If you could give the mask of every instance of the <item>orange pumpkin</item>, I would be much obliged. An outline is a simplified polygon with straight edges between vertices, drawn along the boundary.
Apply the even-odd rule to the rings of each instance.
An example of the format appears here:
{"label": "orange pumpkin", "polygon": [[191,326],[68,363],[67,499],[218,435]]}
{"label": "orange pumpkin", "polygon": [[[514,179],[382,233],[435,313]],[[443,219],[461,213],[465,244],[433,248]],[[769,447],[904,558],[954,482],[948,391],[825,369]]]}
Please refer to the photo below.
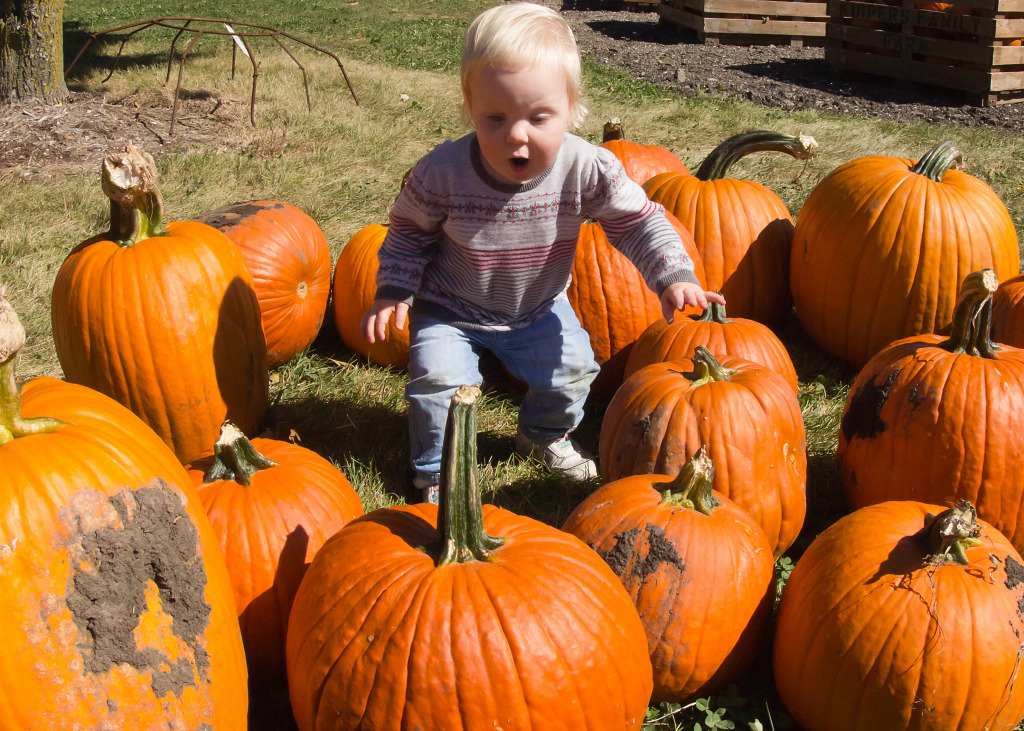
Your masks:
{"label": "orange pumpkin", "polygon": [[758,525],[739,507],[711,489],[715,468],[703,447],[684,466],[676,478],[651,474],[622,478],[598,488],[575,509],[562,527],[594,548],[617,574],[635,603],[646,631],[654,673],[653,702],[684,702],[716,692],[746,672],[763,647],[774,596],[774,564],[771,547]]}
{"label": "orange pumpkin", "polygon": [[120,404],[90,388],[50,378],[30,380],[19,393],[13,365],[25,334],[0,291],[0,597],[0,728],[12,731],[32,729],[217,729],[245,731],[248,703],[245,659],[225,562],[191,484],[176,456],[150,428]]}
{"label": "orange pumpkin", "polygon": [[[633,343],[649,325],[663,317],[659,297],[647,287],[639,271],[626,256],[611,246],[599,222],[582,223],[567,295],[570,303],[589,337],[597,363],[601,366],[601,372],[592,384],[591,392],[600,398],[607,399],[621,383],[623,370]],[[679,235],[687,252],[693,261],[695,277],[704,285],[705,275],[701,260],[689,232],[666,210],[666,216]]]}
{"label": "orange pumpkin", "polygon": [[627,175],[630,179],[641,185],[654,175],[664,172],[675,172],[685,174],[689,172],[684,163],[668,149],[658,145],[637,143],[626,139],[619,118],[614,118],[604,125],[602,147],[610,150],[623,165]]}
{"label": "orange pumpkin", "polygon": [[288,677],[291,703],[299,729],[331,728],[418,729],[433,731],[457,729],[542,728],[552,724],[568,731],[640,729],[653,685],[644,629],[626,591],[609,567],[578,538],[536,521],[481,503],[476,483],[476,403],[479,387],[463,386],[453,399],[446,431],[441,477],[441,506],[422,504],[377,510],[346,525],[317,552],[300,586],[290,616],[287,641]]}
{"label": "orange pumpkin", "polygon": [[677,474],[687,460],[704,445],[716,466],[714,489],[745,509],[763,529],[776,555],[781,555],[797,537],[805,519],[807,462],[804,425],[796,393],[783,377],[768,368],[734,356],[723,356],[719,362],[704,346],[697,346],[692,358],[645,366],[626,379],[607,406],[600,429],[599,453],[602,476],[609,481],[637,474]]}
{"label": "orange pumpkin", "polygon": [[992,295],[999,283],[992,270],[982,270],[966,278],[949,338],[929,334],[903,339],[882,350],[864,366],[851,387],[842,416],[837,455],[846,495],[854,508],[900,498],[944,505],[959,498],[973,502],[979,514],[1018,547],[1024,546],[1024,395],[1024,349],[991,343],[988,324],[992,316]]}
{"label": "orange pumpkin", "polygon": [[349,349],[376,364],[405,368],[409,363],[409,344],[408,325],[401,330],[395,328],[393,318],[388,325],[386,339],[370,344],[359,329],[362,318],[372,304],[376,293],[376,276],[379,265],[377,255],[382,244],[388,227],[381,224],[371,224],[362,228],[346,243],[336,262],[332,290],[335,325],[344,343]]}
{"label": "orange pumpkin", "polygon": [[220,230],[240,249],[252,276],[260,307],[270,369],[283,364],[308,347],[320,332],[331,289],[331,255],[326,237],[313,219],[295,206],[277,201],[258,200],[234,203],[201,215],[196,220]]}
{"label": "orange pumpkin", "polygon": [[733,355],[768,367],[783,376],[796,392],[799,388],[798,377],[792,361],[784,345],[770,329],[757,321],[741,318],[727,318],[725,306],[712,301],[700,316],[678,317],[670,324],[663,319],[656,321],[644,331],[631,348],[624,371],[625,379],[644,366],[659,362],[684,359],[692,356],[696,345],[703,345],[715,355]]}
{"label": "orange pumpkin", "polygon": [[213,454],[202,456],[188,465],[188,472],[226,558],[233,588],[252,687],[271,686],[285,679],[284,645],[287,621],[294,595],[310,560],[327,539],[363,512],[359,497],[345,476],[330,462],[309,449],[290,442],[266,438],[247,439],[231,422],[225,422]]}
{"label": "orange pumpkin", "polygon": [[794,567],[782,594],[776,624],[773,659],[776,688],[786,708],[805,731],[946,731],[952,729],[1013,729],[1024,716],[1024,685],[1020,685],[1021,639],[1024,635],[1024,566],[1020,555],[996,529],[977,518],[970,503],[949,508],[912,501],[892,501],[857,510],[828,527],[815,539]]}
{"label": "orange pumpkin", "polygon": [[970,272],[991,267],[1001,281],[1019,272],[1018,238],[1006,206],[986,183],[955,168],[961,156],[952,143],[941,143],[916,161],[879,155],[858,158],[834,169],[812,190],[801,209],[794,235],[791,264],[791,286],[797,316],[807,334],[827,353],[859,369],[886,345],[904,337],[941,331],[950,324],[959,286]]}
{"label": "orange pumpkin", "polygon": [[742,157],[760,151],[784,152],[797,159],[806,159],[815,154],[817,142],[806,136],[793,137],[769,131],[753,130],[732,136],[712,150],[694,175],[664,173],[654,176],[643,185],[651,200],[662,203],[691,232],[705,267],[708,288],[721,291],[734,315],[773,325],[790,311],[789,272],[790,248],[794,229],[792,217],[781,199],[761,183],[726,177],[732,165]]}
{"label": "orange pumpkin", "polygon": [[991,336],[994,341],[1007,344],[1019,348],[1024,348],[1024,275],[1018,275],[1001,282],[993,296],[992,308]]}
{"label": "orange pumpkin", "polygon": [[130,145],[124,155],[112,154],[103,161],[102,183],[111,203],[111,230],[80,243],[65,259],[54,282],[52,297],[52,325],[56,352],[66,378],[104,393],[132,410],[169,444],[183,464],[212,447],[225,417],[251,435],[260,427],[268,402],[267,352],[252,278],[239,250],[226,236],[210,226],[191,221],[162,224],[163,208],[152,157]]}

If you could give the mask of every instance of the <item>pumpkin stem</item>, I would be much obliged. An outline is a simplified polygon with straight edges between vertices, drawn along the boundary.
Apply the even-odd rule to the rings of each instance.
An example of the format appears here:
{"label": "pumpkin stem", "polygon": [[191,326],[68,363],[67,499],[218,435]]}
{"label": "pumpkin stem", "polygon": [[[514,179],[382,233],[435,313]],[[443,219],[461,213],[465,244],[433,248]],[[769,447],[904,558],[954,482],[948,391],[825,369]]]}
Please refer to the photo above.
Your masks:
{"label": "pumpkin stem", "polygon": [[440,477],[440,500],[437,531],[441,549],[439,565],[491,560],[491,551],[504,544],[504,539],[490,536],[484,532],[481,497],[476,478],[477,447],[476,442],[476,403],[481,393],[477,385],[465,385],[460,387],[452,397],[444,439]]}
{"label": "pumpkin stem", "polygon": [[687,374],[687,378],[691,381],[693,387],[697,387],[713,381],[728,381],[738,370],[724,367],[704,345],[697,345],[691,358],[694,368],[692,374]]}
{"label": "pumpkin stem", "polygon": [[929,515],[926,520],[924,538],[927,543],[928,556],[926,562],[933,565],[939,565],[950,562],[962,565],[969,565],[965,549],[982,544],[978,538],[981,529],[977,521],[977,512],[975,506],[967,500],[961,500],[953,507],[937,515]]}
{"label": "pumpkin stem", "polygon": [[224,420],[219,435],[214,447],[214,459],[204,478],[204,484],[222,480],[230,480],[247,487],[251,483],[252,475],[261,470],[276,466],[275,462],[265,457],[257,451],[251,442],[239,428],[229,420]]}
{"label": "pumpkin stem", "polygon": [[962,153],[953,142],[947,141],[938,144],[919,159],[917,163],[910,168],[911,172],[918,173],[936,182],[940,182],[947,170],[954,167],[959,170],[962,166]]}
{"label": "pumpkin stem", "polygon": [[115,153],[107,156],[102,163],[101,180],[103,191],[110,201],[110,239],[122,246],[131,246],[139,241],[162,234],[163,202],[156,181],[156,165],[152,156],[129,143],[124,153]]}
{"label": "pumpkin stem", "polygon": [[15,311],[6,298],[6,289],[0,286],[0,445],[19,437],[51,432],[64,425],[60,420],[44,417],[28,419],[21,418],[21,399],[15,375],[15,364],[18,355],[26,340],[26,334]]}
{"label": "pumpkin stem", "polygon": [[986,268],[967,275],[962,284],[954,311],[950,336],[940,346],[954,354],[966,354],[988,358],[995,358],[1000,347],[992,341],[990,333],[993,304],[992,299],[999,285],[998,277],[992,268]]}
{"label": "pumpkin stem", "polygon": [[614,117],[606,122],[603,127],[603,137],[602,142],[608,142],[614,140],[626,139],[622,128],[621,121],[618,117]]}
{"label": "pumpkin stem", "polygon": [[814,138],[806,135],[790,136],[767,130],[751,130],[734,135],[721,143],[704,159],[694,176],[703,181],[723,179],[733,164],[741,158],[752,153],[762,151],[775,151],[785,153],[798,160],[806,160],[816,154],[818,144]]}
{"label": "pumpkin stem", "polygon": [[707,306],[701,316],[697,321],[700,322],[710,322],[720,324],[727,324],[729,321],[727,317],[725,305],[714,301],[709,301]]}
{"label": "pumpkin stem", "polygon": [[712,511],[721,505],[721,501],[713,494],[712,489],[714,474],[714,465],[706,450],[706,445],[701,445],[697,452],[686,461],[675,479],[667,483],[656,483],[655,488],[667,488],[661,491],[662,499],[658,505],[669,507],[679,506],[697,511],[705,515],[711,515]]}

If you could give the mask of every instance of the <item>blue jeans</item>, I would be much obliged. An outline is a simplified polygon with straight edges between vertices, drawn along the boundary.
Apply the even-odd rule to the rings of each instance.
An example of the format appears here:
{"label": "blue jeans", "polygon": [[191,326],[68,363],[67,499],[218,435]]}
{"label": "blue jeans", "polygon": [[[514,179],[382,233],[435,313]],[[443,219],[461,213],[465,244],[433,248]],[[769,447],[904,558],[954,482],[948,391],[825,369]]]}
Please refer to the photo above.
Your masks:
{"label": "blue jeans", "polygon": [[558,439],[576,427],[583,417],[583,408],[591,383],[599,370],[589,340],[567,300],[557,300],[551,310],[535,323],[519,329],[507,331],[489,331],[460,328],[414,311],[410,315],[410,380],[405,390],[409,402],[410,456],[413,469],[418,473],[437,474],[440,468],[444,432],[451,398],[458,387],[467,384],[480,384],[479,355],[485,349],[493,352],[510,374],[529,386],[520,407],[519,428],[530,439],[538,442]]}

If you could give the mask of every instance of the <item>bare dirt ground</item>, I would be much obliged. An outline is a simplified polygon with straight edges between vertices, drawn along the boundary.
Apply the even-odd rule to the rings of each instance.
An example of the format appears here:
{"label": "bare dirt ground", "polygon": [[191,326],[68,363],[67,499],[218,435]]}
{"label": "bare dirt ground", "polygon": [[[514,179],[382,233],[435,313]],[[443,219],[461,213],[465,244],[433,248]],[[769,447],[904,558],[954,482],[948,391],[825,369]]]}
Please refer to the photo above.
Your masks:
{"label": "bare dirt ground", "polygon": [[620,0],[535,0],[561,11],[573,28],[582,52],[593,55],[603,64],[689,96],[704,95],[747,100],[757,104],[786,110],[813,109],[905,122],[922,121],[969,126],[991,126],[1024,133],[1024,102],[990,107],[970,106],[963,94],[932,88],[899,88],[886,79],[841,73],[825,63],[823,48],[776,45],[751,46],[702,44],[693,32],[659,23],[659,14],[653,10],[633,11],[625,8],[650,7]]}
{"label": "bare dirt ground", "polygon": [[[915,120],[969,126],[989,126],[1024,133],[1024,102],[991,107],[970,106],[961,95],[936,89],[905,89],[872,77],[842,75],[825,63],[823,49],[785,45],[717,45],[700,43],[693,33],[660,24],[657,12],[620,0],[536,0],[560,10],[575,30],[582,53],[593,55],[600,63],[683,94],[735,98],[785,110],[814,109],[907,122]],[[130,97],[114,98],[102,93],[74,92],[68,102],[58,107],[34,103],[0,106],[0,179],[43,179],[97,169],[102,156],[132,140],[146,146],[156,157],[191,147],[222,144],[224,127],[230,120],[248,115],[248,100],[227,100],[185,95],[179,100],[174,136],[169,133],[174,88],[154,86]]]}

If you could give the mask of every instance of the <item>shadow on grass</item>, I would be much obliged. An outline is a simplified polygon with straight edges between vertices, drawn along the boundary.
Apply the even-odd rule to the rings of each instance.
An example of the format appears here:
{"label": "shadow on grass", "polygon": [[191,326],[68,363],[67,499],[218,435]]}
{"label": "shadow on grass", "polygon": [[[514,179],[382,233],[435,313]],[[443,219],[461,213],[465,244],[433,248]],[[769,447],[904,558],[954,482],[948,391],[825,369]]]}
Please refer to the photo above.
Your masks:
{"label": "shadow on grass", "polygon": [[[80,88],[83,80],[95,74],[106,74],[134,67],[152,67],[158,71],[161,84],[166,77],[169,56],[176,31],[154,26],[140,31],[135,28],[92,36],[108,28],[85,28],[79,21],[65,21],[64,26],[64,66],[65,70],[74,63],[65,81],[72,90]],[[217,36],[198,41],[188,53],[186,60],[201,57],[214,55],[219,41],[223,42],[224,38]],[[178,40],[171,68],[171,78],[175,81],[181,54],[195,34],[186,31]],[[158,53],[137,48],[151,49],[156,40],[163,44],[163,50]],[[142,18],[128,23],[149,20]],[[117,57],[123,42],[125,46]]]}

